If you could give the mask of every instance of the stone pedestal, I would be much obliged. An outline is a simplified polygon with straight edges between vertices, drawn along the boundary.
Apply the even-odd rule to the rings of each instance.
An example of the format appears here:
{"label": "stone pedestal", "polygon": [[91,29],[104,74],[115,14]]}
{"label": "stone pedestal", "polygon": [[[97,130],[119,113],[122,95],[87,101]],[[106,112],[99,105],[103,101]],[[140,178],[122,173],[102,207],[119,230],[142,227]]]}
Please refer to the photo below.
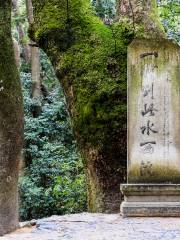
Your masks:
{"label": "stone pedestal", "polygon": [[156,216],[162,217],[169,216],[180,217],[180,184],[126,184],[121,186],[121,190],[125,197],[124,201],[121,206],[121,211],[123,215],[127,217],[136,216],[136,217],[145,216],[149,217]]}
{"label": "stone pedestal", "polygon": [[180,155],[180,65],[179,67],[180,47],[167,40],[160,41],[156,40],[136,40],[129,46],[128,53],[128,184],[121,185],[121,190],[125,197],[125,201],[121,204],[121,211],[124,216],[180,216],[180,184]]}

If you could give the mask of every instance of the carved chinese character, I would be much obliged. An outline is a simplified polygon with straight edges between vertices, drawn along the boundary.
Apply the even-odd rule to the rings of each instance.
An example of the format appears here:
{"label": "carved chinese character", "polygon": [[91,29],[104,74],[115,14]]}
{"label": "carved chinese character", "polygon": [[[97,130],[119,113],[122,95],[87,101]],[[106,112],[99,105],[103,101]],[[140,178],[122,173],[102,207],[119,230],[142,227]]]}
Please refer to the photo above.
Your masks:
{"label": "carved chinese character", "polygon": [[156,142],[154,141],[150,141],[141,143],[140,142],[140,146],[143,147],[142,150],[143,153],[146,154],[153,154],[154,152],[154,146],[152,146],[156,144]]}
{"label": "carved chinese character", "polygon": [[148,107],[148,104],[144,104],[144,111],[142,111],[142,116],[144,116],[148,114],[149,112],[149,116],[155,116],[155,112],[159,111],[158,110],[154,108],[154,104],[152,102]]}
{"label": "carved chinese character", "polygon": [[141,176],[148,175],[152,175],[152,165],[150,161],[145,162],[143,161],[142,160],[140,170],[140,174]]}
{"label": "carved chinese character", "polygon": [[154,141],[148,141],[146,142],[140,143],[140,145],[141,147],[146,145],[149,144],[156,144],[156,142]]}
{"label": "carved chinese character", "polygon": [[146,97],[150,95],[151,93],[151,99],[154,99],[154,94],[153,96],[154,92],[154,84],[152,83],[151,85],[147,85],[142,88],[143,96],[144,97]]}
{"label": "carved chinese character", "polygon": [[153,128],[154,124],[149,121],[151,120],[148,120],[147,125],[148,126],[145,126],[141,127],[141,131],[143,135],[144,134],[147,133],[145,134],[150,135],[151,131],[153,133],[158,133],[158,131],[154,129]]}

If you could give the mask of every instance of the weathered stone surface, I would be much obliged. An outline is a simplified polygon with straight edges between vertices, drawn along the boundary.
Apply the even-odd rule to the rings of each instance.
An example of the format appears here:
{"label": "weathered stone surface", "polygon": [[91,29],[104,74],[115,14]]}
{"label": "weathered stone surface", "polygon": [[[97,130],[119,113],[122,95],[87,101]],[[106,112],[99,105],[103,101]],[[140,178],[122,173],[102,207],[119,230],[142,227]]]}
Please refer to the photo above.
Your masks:
{"label": "weathered stone surface", "polygon": [[159,40],[136,40],[129,46],[128,55],[128,142],[128,183],[180,183],[180,140],[179,136],[180,130],[180,110],[179,106],[180,100],[180,83],[179,79],[180,73],[179,61],[180,57],[180,48],[175,44],[167,40],[157,41]]}
{"label": "weathered stone surface", "polygon": [[19,231],[1,238],[1,240],[180,240],[180,222],[179,218],[123,218],[117,214],[113,215],[99,214],[95,214],[83,213],[85,214],[80,214],[61,216],[55,216],[45,219],[39,220],[37,228],[28,228],[24,230],[23,229]]}
{"label": "weathered stone surface", "polygon": [[121,186],[121,190],[125,196],[125,200],[121,205],[121,211],[124,217],[135,216],[161,216],[161,217],[165,216],[169,216],[174,217],[172,216],[180,217],[180,184],[166,184],[168,185],[160,184],[125,184]]}
{"label": "weathered stone surface", "polygon": [[133,216],[180,216],[180,185],[175,183],[180,183],[180,140],[179,136],[180,130],[180,110],[179,106],[180,100],[180,80],[179,82],[180,70],[179,62],[180,56],[180,50],[179,46],[167,40],[150,39],[152,40],[134,40],[129,47],[128,52],[128,184],[121,186],[121,190],[125,196],[124,201],[121,206],[121,211],[124,217]]}
{"label": "weathered stone surface", "polygon": [[122,184],[121,186],[121,190],[126,197],[139,196],[143,197],[146,196],[179,196],[180,194],[180,184]]}
{"label": "weathered stone surface", "polygon": [[137,202],[133,201],[133,202],[130,201],[126,202],[124,201],[121,205],[121,211],[125,217],[180,217],[180,202],[149,202],[151,201]]}

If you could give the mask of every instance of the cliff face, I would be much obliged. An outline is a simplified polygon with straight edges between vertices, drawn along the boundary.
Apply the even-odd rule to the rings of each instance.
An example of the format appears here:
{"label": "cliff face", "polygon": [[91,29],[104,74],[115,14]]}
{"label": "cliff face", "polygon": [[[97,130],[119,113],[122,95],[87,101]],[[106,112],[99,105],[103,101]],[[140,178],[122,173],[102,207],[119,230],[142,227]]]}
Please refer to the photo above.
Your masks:
{"label": "cliff face", "polygon": [[69,112],[72,120],[72,124],[79,147],[84,159],[84,164],[87,177],[89,206],[89,210],[94,212],[98,211],[102,212],[107,211],[119,211],[120,196],[119,189],[119,184],[125,180],[126,172],[126,71],[127,47],[133,38],[133,34],[132,30],[124,25],[116,24],[110,26],[106,26],[95,16],[91,9],[89,1],[74,0],[68,3],[66,0],[58,1],[33,1],[35,24],[31,26],[30,31],[31,36],[48,55],[53,63],[56,73],[62,85],[66,99]]}

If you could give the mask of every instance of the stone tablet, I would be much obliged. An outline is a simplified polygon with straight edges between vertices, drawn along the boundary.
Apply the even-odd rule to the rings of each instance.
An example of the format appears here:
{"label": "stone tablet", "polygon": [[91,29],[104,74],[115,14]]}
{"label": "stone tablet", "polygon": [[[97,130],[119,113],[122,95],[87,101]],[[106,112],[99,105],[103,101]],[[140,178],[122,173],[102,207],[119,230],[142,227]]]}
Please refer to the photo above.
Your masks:
{"label": "stone tablet", "polygon": [[128,53],[128,183],[180,183],[180,69],[178,65],[180,54],[179,47],[168,40],[157,41],[159,40],[136,40],[129,46]]}
{"label": "stone tablet", "polygon": [[179,64],[180,50],[179,46],[167,40],[159,40],[137,40],[133,41],[128,50],[128,184],[121,184],[121,190],[124,196],[124,201],[121,205],[121,212],[124,217],[133,216],[176,216],[180,217],[180,71]]}

